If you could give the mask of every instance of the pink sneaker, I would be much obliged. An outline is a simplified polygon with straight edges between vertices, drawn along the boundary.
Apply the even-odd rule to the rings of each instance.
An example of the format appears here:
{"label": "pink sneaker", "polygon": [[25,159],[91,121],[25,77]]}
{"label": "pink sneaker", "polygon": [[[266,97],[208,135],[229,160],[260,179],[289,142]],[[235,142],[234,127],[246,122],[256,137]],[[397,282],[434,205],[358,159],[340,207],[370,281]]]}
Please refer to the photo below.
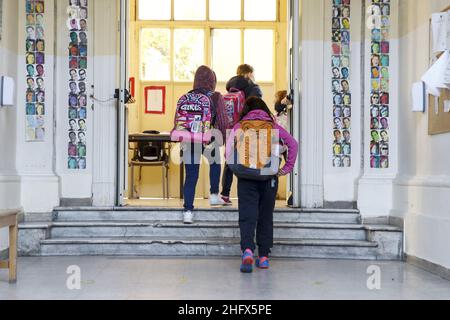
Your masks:
{"label": "pink sneaker", "polygon": [[250,249],[246,249],[243,254],[242,257],[242,263],[240,269],[241,272],[244,273],[252,273],[253,271],[254,256],[252,251]]}
{"label": "pink sneaker", "polygon": [[262,269],[269,269],[270,267],[269,261],[268,257],[259,257],[256,261],[255,265],[256,265],[257,268]]}
{"label": "pink sneaker", "polygon": [[233,204],[231,200],[230,201],[230,197],[228,197],[221,195],[221,198],[224,202],[226,206],[231,206]]}

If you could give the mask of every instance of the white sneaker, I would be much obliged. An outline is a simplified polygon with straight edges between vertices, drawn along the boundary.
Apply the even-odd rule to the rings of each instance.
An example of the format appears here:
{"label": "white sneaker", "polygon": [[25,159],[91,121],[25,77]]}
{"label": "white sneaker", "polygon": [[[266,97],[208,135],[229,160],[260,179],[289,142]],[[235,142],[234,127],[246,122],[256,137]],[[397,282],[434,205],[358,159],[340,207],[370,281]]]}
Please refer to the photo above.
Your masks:
{"label": "white sneaker", "polygon": [[183,223],[186,224],[193,224],[194,222],[194,216],[192,211],[185,211],[183,214]]}
{"label": "white sneaker", "polygon": [[211,195],[210,196],[210,205],[213,206],[224,206],[228,204],[217,194],[213,194]]}

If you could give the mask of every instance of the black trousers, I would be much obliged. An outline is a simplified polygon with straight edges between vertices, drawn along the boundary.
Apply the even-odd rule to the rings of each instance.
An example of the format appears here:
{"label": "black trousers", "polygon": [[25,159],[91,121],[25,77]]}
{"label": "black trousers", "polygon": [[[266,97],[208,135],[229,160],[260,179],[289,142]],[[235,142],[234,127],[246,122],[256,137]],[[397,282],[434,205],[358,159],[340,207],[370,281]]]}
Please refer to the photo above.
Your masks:
{"label": "black trousers", "polygon": [[229,197],[230,196],[231,188],[233,181],[233,173],[229,167],[228,164],[225,164],[224,170],[222,178],[222,190],[221,195],[227,197]]}
{"label": "black trousers", "polygon": [[273,246],[273,214],[275,206],[276,196],[278,189],[278,178],[274,178],[267,181],[259,181],[242,179],[238,179],[239,215],[239,223],[241,238],[241,250],[251,249],[254,252],[256,248],[254,239],[256,230],[256,243],[258,247],[259,257],[268,256]]}

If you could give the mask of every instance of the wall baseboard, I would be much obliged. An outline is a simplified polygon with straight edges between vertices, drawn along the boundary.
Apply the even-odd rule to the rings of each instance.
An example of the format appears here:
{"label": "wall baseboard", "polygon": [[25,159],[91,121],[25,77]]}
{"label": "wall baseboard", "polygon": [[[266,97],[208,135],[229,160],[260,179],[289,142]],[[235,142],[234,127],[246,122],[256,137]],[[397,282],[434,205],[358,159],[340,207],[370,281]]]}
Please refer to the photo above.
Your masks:
{"label": "wall baseboard", "polygon": [[333,201],[326,201],[324,204],[324,208],[329,209],[357,209],[357,203],[355,202],[337,201],[331,202]]}
{"label": "wall baseboard", "polygon": [[380,216],[376,217],[362,217],[362,222],[363,224],[372,225],[389,225],[397,227],[403,229],[404,225],[404,219],[400,217],[388,216]]}
{"label": "wall baseboard", "polygon": [[24,215],[23,222],[50,222],[54,220],[54,216],[53,212],[49,212],[51,213],[25,213]]}
{"label": "wall baseboard", "polygon": [[389,216],[389,225],[395,226],[399,228],[404,228],[404,218],[400,217],[393,216]]}
{"label": "wall baseboard", "polygon": [[389,217],[387,216],[380,216],[366,217],[362,216],[362,222],[363,224],[372,225],[389,225]]}
{"label": "wall baseboard", "polygon": [[63,207],[91,207],[93,204],[93,199],[91,198],[61,198],[60,201],[60,206]]}
{"label": "wall baseboard", "polygon": [[417,257],[405,254],[406,258],[406,262],[419,268],[439,276],[444,279],[450,281],[450,269],[445,268],[445,267],[428,261]]}

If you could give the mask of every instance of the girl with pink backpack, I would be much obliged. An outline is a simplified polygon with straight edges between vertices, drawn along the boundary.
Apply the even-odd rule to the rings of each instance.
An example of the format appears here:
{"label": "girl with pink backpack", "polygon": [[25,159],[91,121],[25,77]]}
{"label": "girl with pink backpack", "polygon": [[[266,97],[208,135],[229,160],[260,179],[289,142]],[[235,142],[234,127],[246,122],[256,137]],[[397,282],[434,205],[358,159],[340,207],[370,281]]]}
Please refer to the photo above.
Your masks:
{"label": "girl with pink backpack", "polygon": [[[210,165],[210,204],[214,206],[217,205],[225,205],[219,196],[219,186],[221,171],[221,162],[219,149],[223,144],[226,134],[228,123],[223,97],[220,93],[215,91],[217,82],[216,75],[213,70],[206,66],[202,66],[197,69],[194,81],[193,90],[181,97],[178,103],[175,118],[175,126],[172,132],[172,141],[181,141],[183,153],[183,159],[186,174],[184,188],[184,207],[183,220],[185,224],[190,224],[194,223],[194,202],[196,187],[199,176],[201,157],[205,152]],[[212,131],[218,132],[221,137],[222,143],[219,141],[215,141]],[[208,153],[205,149],[210,149]]]}

